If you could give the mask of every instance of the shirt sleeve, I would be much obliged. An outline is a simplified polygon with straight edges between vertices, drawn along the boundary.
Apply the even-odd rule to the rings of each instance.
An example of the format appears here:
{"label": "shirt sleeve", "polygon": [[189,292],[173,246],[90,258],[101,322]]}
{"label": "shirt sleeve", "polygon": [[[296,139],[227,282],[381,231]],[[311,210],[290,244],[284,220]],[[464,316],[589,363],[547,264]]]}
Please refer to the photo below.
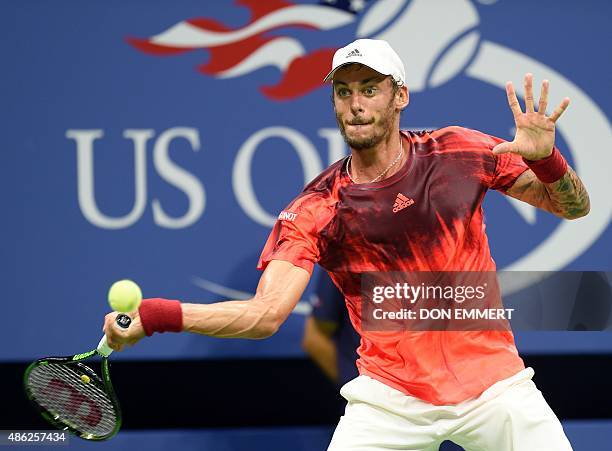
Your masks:
{"label": "shirt sleeve", "polygon": [[260,257],[257,268],[261,270],[265,269],[269,262],[273,260],[280,260],[287,261],[312,273],[314,265],[320,258],[318,243],[317,211],[320,206],[316,196],[306,195],[297,198],[284,210],[280,214],[268,238]]}
{"label": "shirt sleeve", "polygon": [[485,177],[486,183],[489,189],[493,189],[505,193],[516,181],[521,174],[529,169],[520,155],[513,153],[506,153],[498,155],[492,153],[492,149],[499,143],[506,142],[503,139],[475,130],[463,128],[459,128],[469,146],[473,146],[482,149],[484,158]]}
{"label": "shirt sleeve", "polygon": [[520,155],[512,153],[507,153],[499,155],[492,154],[495,160],[495,169],[489,188],[505,193],[511,188],[522,173],[529,169]]}

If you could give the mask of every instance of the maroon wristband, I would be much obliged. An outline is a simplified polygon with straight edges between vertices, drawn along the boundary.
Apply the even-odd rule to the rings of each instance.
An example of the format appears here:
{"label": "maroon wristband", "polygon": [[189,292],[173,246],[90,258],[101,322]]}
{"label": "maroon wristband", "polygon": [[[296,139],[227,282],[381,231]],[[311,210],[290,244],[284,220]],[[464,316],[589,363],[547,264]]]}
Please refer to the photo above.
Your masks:
{"label": "maroon wristband", "polygon": [[565,175],[568,166],[566,161],[558,149],[555,146],[550,156],[539,160],[528,160],[524,158],[522,159],[535,174],[539,180],[545,183],[551,183],[555,182]]}
{"label": "maroon wristband", "polygon": [[161,333],[166,332],[182,332],[183,320],[181,303],[176,300],[170,300],[157,298],[143,300],[139,308],[139,314],[144,331],[147,336],[151,336],[155,332]]}

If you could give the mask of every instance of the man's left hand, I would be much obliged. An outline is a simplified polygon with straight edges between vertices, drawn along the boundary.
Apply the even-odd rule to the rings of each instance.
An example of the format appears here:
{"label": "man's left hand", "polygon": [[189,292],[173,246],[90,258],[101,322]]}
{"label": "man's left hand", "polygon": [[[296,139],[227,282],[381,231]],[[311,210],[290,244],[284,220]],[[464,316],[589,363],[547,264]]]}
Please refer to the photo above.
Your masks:
{"label": "man's left hand", "polygon": [[567,108],[570,101],[566,96],[550,116],[546,116],[546,109],[548,102],[548,95],[549,83],[547,79],[542,82],[541,93],[537,113],[534,108],[533,83],[533,75],[529,73],[524,77],[525,95],[525,113],[521,109],[512,82],[506,83],[506,91],[509,105],[515,120],[516,132],[513,141],[501,143],[492,149],[493,153],[498,154],[510,152],[516,153],[528,160],[539,160],[547,157],[552,153],[555,136],[555,123]]}

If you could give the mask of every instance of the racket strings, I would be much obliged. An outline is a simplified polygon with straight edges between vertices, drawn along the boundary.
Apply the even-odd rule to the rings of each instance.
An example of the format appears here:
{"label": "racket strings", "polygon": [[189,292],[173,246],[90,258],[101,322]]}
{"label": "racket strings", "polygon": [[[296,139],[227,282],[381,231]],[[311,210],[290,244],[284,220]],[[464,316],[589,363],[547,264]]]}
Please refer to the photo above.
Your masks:
{"label": "racket strings", "polygon": [[86,384],[81,377],[86,373],[77,371],[71,364],[47,364],[35,367],[31,372],[27,382],[33,399],[53,415],[55,421],[59,421],[77,430],[83,434],[90,434],[96,437],[101,437],[111,433],[117,422],[117,417],[114,406],[109,397],[95,382],[85,378]]}

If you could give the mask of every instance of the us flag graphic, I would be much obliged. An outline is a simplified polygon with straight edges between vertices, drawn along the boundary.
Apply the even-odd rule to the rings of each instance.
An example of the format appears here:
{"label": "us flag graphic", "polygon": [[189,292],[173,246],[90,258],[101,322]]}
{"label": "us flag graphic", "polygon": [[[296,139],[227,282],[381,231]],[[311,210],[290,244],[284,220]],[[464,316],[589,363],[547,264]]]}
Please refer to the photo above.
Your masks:
{"label": "us flag graphic", "polygon": [[333,55],[337,47],[326,47],[308,50],[301,40],[290,35],[292,30],[304,29],[319,32],[346,27],[354,23],[358,14],[366,7],[366,0],[329,0],[313,4],[298,4],[283,0],[236,0],[237,6],[250,9],[250,18],[244,26],[230,27],[214,18],[204,17],[184,20],[148,38],[127,37],[127,42],[139,51],[156,56],[170,56],[200,50],[209,52],[208,61],[196,67],[200,73],[220,79],[244,76],[266,66],[275,66],[283,73],[280,81],[273,85],[260,86],[260,91],[270,99],[279,101],[292,99],[305,95],[322,85],[322,79],[329,69]]}

